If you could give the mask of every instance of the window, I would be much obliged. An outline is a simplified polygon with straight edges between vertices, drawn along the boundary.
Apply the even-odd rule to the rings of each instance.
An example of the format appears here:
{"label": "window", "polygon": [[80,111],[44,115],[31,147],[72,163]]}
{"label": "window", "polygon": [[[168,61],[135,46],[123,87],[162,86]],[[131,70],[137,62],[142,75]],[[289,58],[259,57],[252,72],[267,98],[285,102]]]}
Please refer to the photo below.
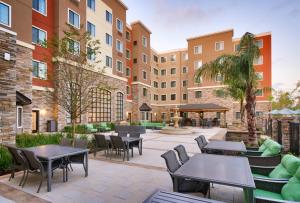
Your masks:
{"label": "window", "polygon": [[121,53],[123,53],[123,43],[119,40],[117,40],[116,47],[117,51]]}
{"label": "window", "polygon": [[183,73],[187,73],[187,67],[183,67],[182,72]]}
{"label": "window", "polygon": [[202,45],[197,45],[199,46],[194,46],[194,54],[202,54]]}
{"label": "window", "polygon": [[126,32],[126,38],[129,42],[131,38],[130,35],[130,34],[127,30]]}
{"label": "window", "polygon": [[20,106],[18,106],[17,109],[17,128],[22,128],[23,120],[23,108]]}
{"label": "window", "polygon": [[195,70],[196,70],[202,67],[202,62],[203,61],[199,60],[194,62],[194,66]]}
{"label": "window", "polygon": [[146,80],[147,80],[147,72],[146,71],[142,71],[143,79]]}
{"label": "window", "polygon": [[166,75],[166,71],[167,70],[163,69],[161,71],[161,76],[165,76]]}
{"label": "window", "polygon": [[165,57],[161,57],[161,63],[165,63],[166,62],[166,58]]}
{"label": "window", "polygon": [[68,20],[69,24],[75,27],[76,28],[80,29],[80,15],[70,9],[68,9],[68,14],[69,12],[68,16]]}
{"label": "window", "polygon": [[263,40],[261,39],[262,40],[258,40],[257,39],[256,44],[258,47],[259,48],[263,48]]}
{"label": "window", "polygon": [[161,88],[166,88],[166,82],[161,82]]}
{"label": "window", "polygon": [[184,93],[182,98],[183,100],[187,100],[187,95],[188,94]]}
{"label": "window", "polygon": [[158,95],[154,94],[154,101],[158,101]]}
{"label": "window", "polygon": [[195,98],[201,98],[202,96],[202,91],[195,91]]}
{"label": "window", "polygon": [[126,86],[126,94],[129,95],[130,95],[130,87],[128,86]]}
{"label": "window", "polygon": [[133,81],[137,81],[137,76],[133,76]]}
{"label": "window", "polygon": [[216,42],[215,45],[215,51],[220,51],[224,50],[224,41],[219,41],[221,42]]}
{"label": "window", "polygon": [[92,10],[95,11],[95,0],[87,0],[88,7]]}
{"label": "window", "polygon": [[37,44],[42,46],[46,46],[47,34],[46,32],[36,27],[32,27],[32,43]]}
{"label": "window", "polygon": [[153,60],[156,62],[158,62],[158,57],[155,55],[153,55]]}
{"label": "window", "polygon": [[145,88],[143,88],[143,96],[147,96],[147,89]]}
{"label": "window", "polygon": [[140,114],[141,120],[145,120],[143,121],[149,120],[149,112],[143,111],[141,111]]}
{"label": "window", "polygon": [[158,88],[158,82],[157,81],[153,81],[153,86],[156,88]]}
{"label": "window", "polygon": [[121,61],[117,61],[117,71],[122,72],[123,72],[123,63]]}
{"label": "window", "polygon": [[46,4],[47,6],[46,0],[33,0],[32,2],[32,6],[34,10],[44,15],[46,15],[47,10],[46,8]]}
{"label": "window", "polygon": [[235,44],[234,46],[234,50],[237,52],[238,50],[239,52],[240,46],[239,44]]}
{"label": "window", "polygon": [[142,45],[145,47],[147,47],[147,39],[144,35],[142,38]]}
{"label": "window", "polygon": [[68,45],[68,50],[70,53],[78,55],[80,52],[80,43],[77,41],[70,39],[69,38]]}
{"label": "window", "polygon": [[257,89],[256,92],[256,96],[260,97],[263,96],[263,89]]}
{"label": "window", "polygon": [[185,61],[188,60],[188,53],[184,53],[183,56],[183,58]]}
{"label": "window", "polygon": [[106,56],[106,67],[112,68],[112,57],[108,56]]}
{"label": "window", "polygon": [[161,114],[161,119],[164,121],[166,118],[166,113],[164,112],[162,113]]}
{"label": "window", "polygon": [[153,71],[154,75],[158,75],[158,70],[155,68],[153,68]]}
{"label": "window", "polygon": [[218,82],[222,82],[223,80],[223,76],[221,74],[217,74],[215,78],[215,81]]}
{"label": "window", "polygon": [[0,2],[0,24],[10,27],[11,25],[11,6],[2,2]]}
{"label": "window", "polygon": [[172,101],[176,100],[176,94],[172,94],[171,93],[170,98]]}
{"label": "window", "polygon": [[95,37],[96,33],[96,29],[94,24],[89,22],[87,22],[87,32],[93,37]]}
{"label": "window", "polygon": [[129,77],[130,75],[130,71],[131,73],[130,68],[127,67],[126,70],[126,76]]}
{"label": "window", "polygon": [[236,120],[241,119],[241,113],[239,112],[235,112],[235,118],[238,119]]}
{"label": "window", "polygon": [[172,75],[175,74],[176,74],[176,68],[171,68],[171,71],[170,71]]}
{"label": "window", "polygon": [[263,63],[263,57],[261,54],[259,57],[254,59],[253,64],[256,65],[262,65]]}
{"label": "window", "polygon": [[91,49],[93,48],[87,47],[87,59],[91,61],[95,61],[96,57],[95,54],[95,50]]}
{"label": "window", "polygon": [[106,22],[110,23],[111,25],[112,23],[112,13],[110,13],[110,12],[106,10]]}
{"label": "window", "polygon": [[256,72],[257,81],[258,80],[260,81],[263,80],[263,72]]}
{"label": "window", "polygon": [[255,113],[257,117],[262,116],[263,116],[263,112],[261,111],[256,111]]}
{"label": "window", "polygon": [[126,49],[126,58],[129,59],[130,59],[130,50]]}
{"label": "window", "polygon": [[170,85],[172,88],[176,87],[176,81],[171,81]]}
{"label": "window", "polygon": [[106,44],[110,46],[112,46],[112,36],[110,34],[106,33]]}
{"label": "window", "polygon": [[99,122],[110,122],[111,120],[111,92],[110,92],[107,90],[101,88],[97,88],[95,87],[90,90],[91,99],[91,103],[90,108],[88,114],[88,122],[92,123]]}
{"label": "window", "polygon": [[123,120],[123,116],[124,104],[123,93],[119,92],[117,92],[117,96],[116,109],[116,119],[117,121],[121,121]]}
{"label": "window", "polygon": [[146,54],[142,54],[143,62],[146,63],[147,63],[147,55]]}
{"label": "window", "polygon": [[117,21],[116,26],[118,31],[122,33],[123,33],[123,22],[119,19],[117,19]]}
{"label": "window", "polygon": [[166,95],[161,95],[161,101],[166,101]]}
{"label": "window", "polygon": [[221,119],[221,113],[220,112],[216,112],[216,117],[217,119]]}
{"label": "window", "polygon": [[182,86],[185,87],[187,86],[187,80],[183,80],[182,82]]}
{"label": "window", "polygon": [[39,61],[34,61],[36,60],[32,61],[33,69],[33,77],[39,78],[44,80],[47,79],[47,64]]}
{"label": "window", "polygon": [[173,55],[170,56],[170,61],[176,61],[176,55],[175,54]]}

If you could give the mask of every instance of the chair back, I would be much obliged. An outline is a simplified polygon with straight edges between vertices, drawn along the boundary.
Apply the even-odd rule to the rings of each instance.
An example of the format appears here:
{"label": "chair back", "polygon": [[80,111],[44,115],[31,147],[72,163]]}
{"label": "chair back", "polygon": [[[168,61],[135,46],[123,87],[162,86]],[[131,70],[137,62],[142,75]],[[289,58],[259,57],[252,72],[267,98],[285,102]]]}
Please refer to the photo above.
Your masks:
{"label": "chair back", "polygon": [[94,134],[95,142],[96,142],[96,146],[102,148],[106,148],[108,143],[107,142],[105,138],[105,135],[101,134]]}
{"label": "chair back", "polygon": [[79,148],[86,149],[88,144],[88,141],[83,139],[75,139],[74,146],[75,148]]}
{"label": "chair back", "polygon": [[15,164],[24,166],[24,167],[28,165],[27,162],[26,158],[23,156],[20,150],[13,146],[7,145],[5,145],[12,156],[13,160]]}
{"label": "chair back", "polygon": [[168,151],[161,155],[162,159],[163,157],[166,163],[167,167],[167,168],[170,174],[173,174],[176,170],[180,168],[181,166],[178,160],[177,159],[175,152],[171,150]]}
{"label": "chair back", "polygon": [[202,153],[204,149],[204,148],[206,145],[207,144],[203,143],[203,139],[202,141],[201,137],[197,137],[196,139],[195,137],[195,140],[197,143],[201,151]]}
{"label": "chair back", "polygon": [[186,151],[184,146],[183,145],[179,145],[175,147],[174,150],[177,151],[178,155],[179,158],[181,163],[183,164],[187,162],[189,159],[189,157]]}
{"label": "chair back", "polygon": [[198,136],[202,139],[202,141],[205,145],[205,147],[208,143],[204,135],[203,135]]}
{"label": "chair back", "polygon": [[110,136],[111,142],[112,145],[114,149],[120,148],[123,149],[125,148],[125,145],[122,139],[122,137],[118,136]]}
{"label": "chair back", "polygon": [[62,146],[72,146],[72,140],[71,140],[67,138],[63,138],[61,139],[59,144]]}
{"label": "chair back", "polygon": [[127,137],[127,132],[123,131],[119,131],[118,134],[118,136],[123,137]]}
{"label": "chair back", "polygon": [[32,170],[43,169],[43,166],[39,159],[35,156],[34,152],[27,150],[23,149],[21,150],[28,163],[29,169]]}
{"label": "chair back", "polygon": [[138,132],[130,132],[129,135],[129,137],[134,138],[140,138],[141,134]]}

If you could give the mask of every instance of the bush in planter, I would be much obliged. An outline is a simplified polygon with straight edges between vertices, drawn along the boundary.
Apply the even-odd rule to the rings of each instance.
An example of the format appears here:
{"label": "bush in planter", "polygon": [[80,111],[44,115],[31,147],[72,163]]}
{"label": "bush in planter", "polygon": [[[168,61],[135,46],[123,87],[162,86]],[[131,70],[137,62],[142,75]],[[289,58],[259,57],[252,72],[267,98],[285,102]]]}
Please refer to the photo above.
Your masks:
{"label": "bush in planter", "polygon": [[9,169],[12,162],[12,158],[9,152],[6,147],[4,147],[0,146],[0,171],[4,171]]}
{"label": "bush in planter", "polygon": [[18,134],[16,137],[16,145],[23,148],[32,147],[41,145],[54,144],[59,144],[60,141],[63,136],[61,133],[51,134],[47,134],[39,133],[36,135],[25,133],[21,134]]}
{"label": "bush in planter", "polygon": [[[75,125],[75,133],[80,134],[87,134],[88,132],[86,125]],[[63,130],[63,132],[70,133],[72,132],[72,126],[65,126]]]}

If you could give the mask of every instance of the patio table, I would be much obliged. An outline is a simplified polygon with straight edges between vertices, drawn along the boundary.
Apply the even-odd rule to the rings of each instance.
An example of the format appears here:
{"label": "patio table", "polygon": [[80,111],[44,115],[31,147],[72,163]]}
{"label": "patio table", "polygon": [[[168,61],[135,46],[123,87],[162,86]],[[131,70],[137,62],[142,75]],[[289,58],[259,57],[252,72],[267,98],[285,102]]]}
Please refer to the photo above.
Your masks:
{"label": "patio table", "polygon": [[204,148],[204,149],[209,150],[214,150],[226,152],[234,152],[238,153],[247,152],[245,144],[242,142],[224,141],[210,141]]}
{"label": "patio table", "polygon": [[[140,138],[128,137],[122,137],[122,139],[125,144],[127,148],[127,161],[129,161],[129,148],[130,144],[135,142],[139,142],[139,148],[138,146],[139,154],[140,155],[142,155],[142,142],[143,138],[139,137]],[[110,141],[110,136],[106,135],[105,138],[108,141]]]}
{"label": "patio table", "polygon": [[253,178],[248,160],[246,157],[232,156],[206,154],[196,154],[192,157],[174,173],[174,189],[176,193],[178,190],[178,179],[183,178],[219,184],[243,188],[245,192],[245,201],[249,203],[254,202],[253,191],[255,188],[255,184]]}
{"label": "patio table", "polygon": [[50,176],[52,169],[52,162],[55,160],[71,156],[73,155],[84,154],[85,157],[83,165],[84,163],[85,177],[89,176],[88,175],[88,154],[89,150],[87,149],[76,148],[64,146],[56,145],[44,145],[40,146],[28,148],[25,149],[32,151],[39,158],[43,160],[47,161],[47,175],[48,173],[47,180],[47,191],[50,192],[51,190],[51,174]]}

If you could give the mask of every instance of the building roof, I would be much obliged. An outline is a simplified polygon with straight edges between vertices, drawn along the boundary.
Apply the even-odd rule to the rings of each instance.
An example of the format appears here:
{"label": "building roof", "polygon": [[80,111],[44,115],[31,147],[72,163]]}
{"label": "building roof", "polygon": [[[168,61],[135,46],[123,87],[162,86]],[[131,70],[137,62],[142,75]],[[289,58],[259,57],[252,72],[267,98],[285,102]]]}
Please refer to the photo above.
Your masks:
{"label": "building roof", "polygon": [[135,21],[130,24],[132,26],[135,24],[139,24],[147,31],[151,34],[152,34],[151,30],[145,26],[142,22],[138,20],[139,21]]}
{"label": "building roof", "polygon": [[23,94],[18,91],[16,91],[16,104],[21,106],[28,105],[32,103],[31,99],[27,97]]}
{"label": "building roof", "polygon": [[223,33],[228,32],[232,32],[235,30],[231,29],[227,29],[229,30],[225,30],[217,32],[210,33],[203,35],[193,37],[187,38],[187,41],[200,38],[204,37],[208,37],[209,36]]}
{"label": "building roof", "polygon": [[[271,32],[265,32],[261,33],[255,34],[255,37],[260,37],[264,36],[271,35]],[[234,43],[235,41],[239,41],[242,39],[240,38],[233,38]]]}
{"label": "building roof", "polygon": [[184,112],[224,112],[230,110],[226,107],[225,107],[212,103],[203,103],[199,104],[188,104],[179,106],[179,111]]}
{"label": "building roof", "polygon": [[139,110],[142,111],[152,111],[152,108],[147,105],[149,104],[144,103],[140,106]]}
{"label": "building roof", "polygon": [[128,8],[125,3],[121,0],[117,0],[118,3],[119,1],[119,4],[125,8],[127,11],[128,9]]}

